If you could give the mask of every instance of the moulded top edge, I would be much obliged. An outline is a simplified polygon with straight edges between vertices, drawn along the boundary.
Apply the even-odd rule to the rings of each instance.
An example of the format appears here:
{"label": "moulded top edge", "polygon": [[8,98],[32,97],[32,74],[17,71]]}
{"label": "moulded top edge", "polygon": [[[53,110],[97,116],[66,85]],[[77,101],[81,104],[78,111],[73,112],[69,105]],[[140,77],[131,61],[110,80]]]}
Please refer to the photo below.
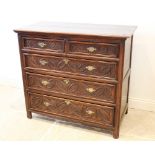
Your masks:
{"label": "moulded top edge", "polygon": [[21,32],[27,32],[46,33],[63,34],[82,35],[90,35],[101,36],[112,37],[127,38],[132,36],[137,27],[136,26],[118,25],[109,25],[97,24],[71,23],[52,22],[42,22],[27,26],[24,26],[18,29],[13,30],[18,33]]}

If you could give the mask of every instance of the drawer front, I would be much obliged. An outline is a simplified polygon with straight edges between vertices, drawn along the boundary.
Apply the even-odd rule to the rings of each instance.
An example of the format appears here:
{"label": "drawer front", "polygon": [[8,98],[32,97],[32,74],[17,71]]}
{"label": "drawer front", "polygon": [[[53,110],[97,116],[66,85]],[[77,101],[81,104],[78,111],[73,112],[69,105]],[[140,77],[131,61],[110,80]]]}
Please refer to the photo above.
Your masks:
{"label": "drawer front", "polygon": [[50,70],[57,71],[63,71],[72,74],[76,74],[74,73],[84,76],[88,76],[88,75],[92,77],[105,78],[117,79],[116,74],[117,76],[117,63],[115,62],[110,62],[96,61],[92,61],[80,59],[67,58],[59,57],[52,57],[37,55],[25,55],[25,57],[26,67],[30,67],[33,68]]}
{"label": "drawer front", "polygon": [[37,89],[50,92],[72,96],[78,97],[79,98],[83,97],[84,98],[98,100],[103,101],[114,102],[115,96],[115,85],[106,84],[94,82],[89,82],[81,80],[77,80],[73,79],[59,77],[49,76],[27,73],[28,86],[31,88]]}
{"label": "drawer front", "polygon": [[90,55],[99,56],[114,57],[114,58],[118,57],[119,51],[119,46],[118,44],[114,44],[100,43],[96,43],[80,42],[69,42],[69,53],[71,54]]}
{"label": "drawer front", "polygon": [[71,100],[60,98],[50,96],[34,94],[29,94],[30,106],[30,108],[39,111],[54,114],[62,116],[70,117],[70,118],[82,120],[86,121],[91,122],[102,124],[110,126],[113,126],[114,108],[112,107],[108,107],[104,106],[94,105],[82,102]]}
{"label": "drawer front", "polygon": [[46,50],[50,50],[62,53],[63,51],[64,53],[64,40],[45,39],[29,38],[23,38],[23,44],[24,48],[33,49]]}

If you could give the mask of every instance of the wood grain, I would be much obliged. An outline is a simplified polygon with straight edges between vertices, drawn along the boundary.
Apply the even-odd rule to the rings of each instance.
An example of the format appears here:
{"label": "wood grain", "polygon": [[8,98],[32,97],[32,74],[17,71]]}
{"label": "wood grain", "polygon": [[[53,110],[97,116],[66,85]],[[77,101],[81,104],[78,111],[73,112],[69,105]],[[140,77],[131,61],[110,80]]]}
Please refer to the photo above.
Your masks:
{"label": "wood grain", "polygon": [[27,117],[32,119],[32,112],[37,113],[55,118],[78,123],[85,125],[89,125],[91,129],[95,127],[103,129],[112,133],[114,138],[119,138],[119,130],[121,121],[124,115],[128,110],[128,101],[130,77],[132,52],[133,34],[136,27],[132,26],[101,25],[91,24],[56,23],[55,23],[42,23],[14,30],[18,32],[19,48],[24,88]]}
{"label": "wood grain", "polygon": [[92,35],[113,37],[117,37],[124,38],[131,37],[134,32],[136,28],[136,26],[129,26],[123,25],[125,26],[119,25],[112,25],[94,24],[76,23],[71,23],[51,22],[42,22],[38,23],[20,28],[15,30],[15,32],[37,32],[48,33],[65,34],[84,35]]}

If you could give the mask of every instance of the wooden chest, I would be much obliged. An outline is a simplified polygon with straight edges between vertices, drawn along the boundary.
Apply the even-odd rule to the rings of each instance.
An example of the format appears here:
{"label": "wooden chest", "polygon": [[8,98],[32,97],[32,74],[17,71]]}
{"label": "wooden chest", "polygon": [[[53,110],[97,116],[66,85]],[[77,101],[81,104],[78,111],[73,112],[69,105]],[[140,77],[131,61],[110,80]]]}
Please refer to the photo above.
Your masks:
{"label": "wooden chest", "polygon": [[24,87],[27,115],[28,118],[32,118],[32,112],[50,116],[54,118],[61,119],[71,122],[79,123],[91,127],[103,129],[113,134],[114,139],[119,137],[119,128],[122,117],[128,110],[128,97],[130,76],[131,60],[133,33],[136,27],[132,26],[121,26],[105,25],[60,23],[38,23],[38,24],[15,30],[18,34],[20,54]]}

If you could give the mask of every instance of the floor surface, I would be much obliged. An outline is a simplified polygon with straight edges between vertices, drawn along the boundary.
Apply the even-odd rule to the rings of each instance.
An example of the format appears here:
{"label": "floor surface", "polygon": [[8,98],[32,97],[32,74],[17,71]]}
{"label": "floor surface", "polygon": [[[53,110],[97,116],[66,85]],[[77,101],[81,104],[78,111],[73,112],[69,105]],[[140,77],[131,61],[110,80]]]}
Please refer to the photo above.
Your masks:
{"label": "floor surface", "polygon": [[[90,140],[114,140],[112,136],[104,133],[86,129],[87,128],[82,128],[75,126],[70,125],[56,121],[39,115],[33,114],[33,119],[27,119],[25,109],[24,97],[22,89],[12,87],[4,86],[0,86],[0,140],[40,140],[38,141],[47,140],[83,140],[81,141]],[[120,138],[117,140],[155,140],[155,113],[147,111],[135,109],[129,109],[128,114],[124,118],[121,125],[120,130]]]}

